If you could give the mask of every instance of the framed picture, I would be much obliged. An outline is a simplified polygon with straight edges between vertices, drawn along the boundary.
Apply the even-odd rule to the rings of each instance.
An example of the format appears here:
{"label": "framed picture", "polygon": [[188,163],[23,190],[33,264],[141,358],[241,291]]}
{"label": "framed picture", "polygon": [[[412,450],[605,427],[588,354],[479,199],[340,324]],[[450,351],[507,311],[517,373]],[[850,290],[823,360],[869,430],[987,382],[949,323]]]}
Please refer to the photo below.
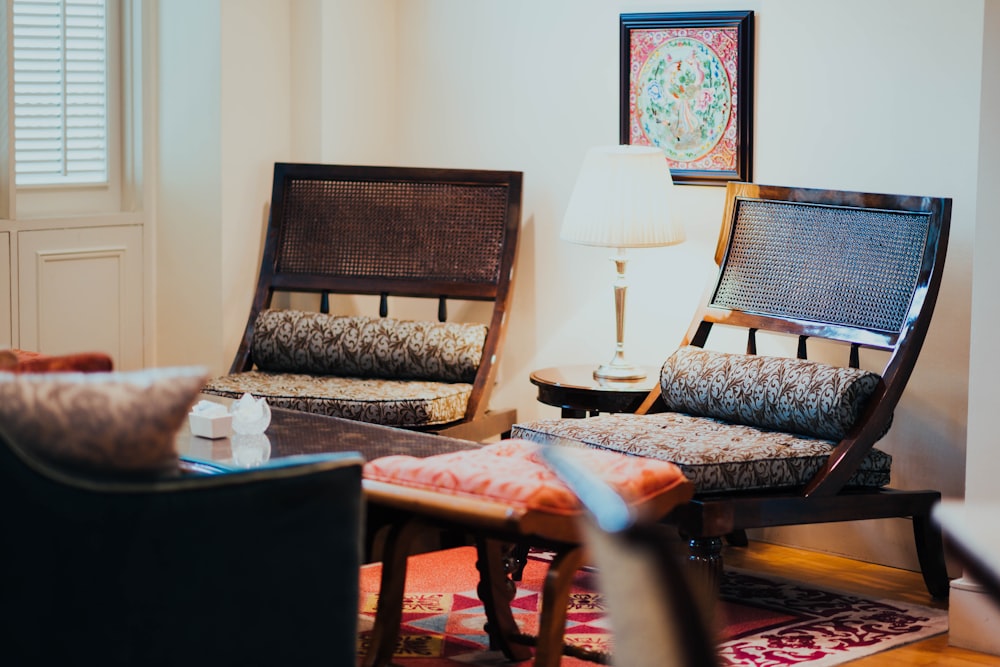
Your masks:
{"label": "framed picture", "polygon": [[657,146],[662,149],[669,164],[674,182],[681,184],[723,185],[728,181],[750,181],[752,161],[753,25],[753,11],[621,14],[620,22],[620,144]]}

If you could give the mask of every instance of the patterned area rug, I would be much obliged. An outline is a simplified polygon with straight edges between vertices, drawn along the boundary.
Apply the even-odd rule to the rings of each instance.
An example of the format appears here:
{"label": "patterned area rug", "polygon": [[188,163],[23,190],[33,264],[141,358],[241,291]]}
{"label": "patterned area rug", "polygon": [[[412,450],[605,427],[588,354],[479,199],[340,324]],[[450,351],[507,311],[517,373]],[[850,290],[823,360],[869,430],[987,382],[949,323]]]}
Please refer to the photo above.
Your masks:
{"label": "patterned area rug", "polygon": [[[720,648],[723,665],[763,667],[790,665],[828,667],[946,632],[947,611],[903,603],[874,600],[727,568],[722,585]],[[410,557],[402,626],[393,664],[403,667],[441,667],[510,665],[499,652],[488,650],[482,605],[476,594],[475,550],[468,547]],[[583,569],[575,576],[565,636],[573,654],[591,653],[606,656],[613,652],[613,644],[604,617],[601,595],[596,592],[595,574]],[[541,589],[548,562],[530,559],[512,606],[521,632],[530,635],[536,633]],[[359,655],[363,655],[376,606],[380,564],[362,567]],[[576,667],[595,664],[569,654],[562,659],[563,667]]]}

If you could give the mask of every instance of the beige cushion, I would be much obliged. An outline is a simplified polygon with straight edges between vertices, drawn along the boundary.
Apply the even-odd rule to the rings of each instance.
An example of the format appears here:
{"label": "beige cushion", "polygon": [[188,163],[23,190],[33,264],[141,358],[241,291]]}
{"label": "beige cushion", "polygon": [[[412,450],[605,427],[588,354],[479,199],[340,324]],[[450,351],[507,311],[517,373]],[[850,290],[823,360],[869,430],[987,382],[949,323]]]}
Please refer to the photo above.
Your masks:
{"label": "beige cushion", "polygon": [[203,368],[165,368],[134,372],[15,374],[0,373],[0,431],[13,444],[57,464],[107,474],[138,474],[157,473],[176,468],[178,457],[174,438],[206,379]]}
{"label": "beige cushion", "polygon": [[207,393],[236,398],[246,392],[265,397],[271,406],[386,425],[407,427],[444,424],[459,420],[464,417],[472,385],[467,383],[450,383],[423,381],[405,381],[339,377],[335,376],[251,371],[214,378],[203,389]]}
{"label": "beige cushion", "polygon": [[790,432],[825,439],[840,440],[849,432],[881,381],[880,375],[858,369],[838,367],[800,359],[714,352],[691,346],[678,349],[665,363],[661,372],[661,387],[663,399],[669,409],[693,415],[716,418],[729,422]]}
{"label": "beige cushion", "polygon": [[[511,436],[541,443],[553,443],[595,447],[675,463],[699,492],[762,489],[800,486],[809,481],[826,461],[835,443],[826,440],[726,422],[716,419],[676,413],[659,413],[647,415],[614,414],[585,419],[547,419],[514,425]],[[848,484],[853,486],[880,487],[889,484],[891,456],[877,449],[872,449]]]}
{"label": "beige cushion", "polygon": [[257,317],[252,340],[252,357],[258,370],[286,373],[326,374],[362,378],[407,379],[446,382],[473,382],[480,363],[487,331],[485,325],[400,320],[385,318],[335,316],[294,310],[265,310]]}

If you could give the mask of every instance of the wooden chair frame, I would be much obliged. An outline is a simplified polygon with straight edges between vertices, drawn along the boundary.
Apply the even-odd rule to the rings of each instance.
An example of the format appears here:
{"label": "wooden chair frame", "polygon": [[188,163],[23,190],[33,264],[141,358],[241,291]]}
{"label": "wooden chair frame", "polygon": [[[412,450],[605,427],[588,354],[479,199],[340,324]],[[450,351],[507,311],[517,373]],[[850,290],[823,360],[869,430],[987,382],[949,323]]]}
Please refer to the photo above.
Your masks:
{"label": "wooden chair frame", "polygon": [[[845,342],[850,348],[848,365],[858,367],[860,347],[888,351],[888,360],[881,372],[882,380],[853,429],[836,446],[826,463],[802,489],[790,490],[700,493],[667,517],[690,541],[690,559],[716,575],[721,569],[722,537],[732,536],[739,541],[745,529],[776,526],[911,516],[919,561],[928,590],[935,598],[948,596],[948,581],[940,531],[931,520],[931,509],[941,498],[939,491],[847,487],[847,482],[879,437],[890,426],[893,412],[912,372],[929,326],[942,277],[949,230],[951,199],[914,197],[731,183],[727,187],[726,207],[715,258],[720,268],[717,281],[709,289],[686,334],[682,344],[704,347],[715,325],[747,329],[747,354],[757,354],[757,331],[798,336],[797,357],[805,358],[808,338]],[[927,222],[922,252],[906,261],[918,260],[920,266],[911,289],[903,295],[908,305],[898,327],[857,325],[843,309],[835,308],[820,319],[776,308],[743,308],[728,303],[719,288],[727,280],[741,279],[728,274],[743,260],[731,254],[742,205],[750,201],[839,209],[860,214],[914,216]],[[665,411],[658,385],[637,412],[641,413]]]}
{"label": "wooden chair frame", "polygon": [[[508,431],[516,416],[514,409],[489,411],[488,399],[495,382],[513,293],[514,269],[521,214],[522,172],[504,171],[275,163],[270,214],[258,280],[246,328],[229,373],[249,371],[254,365],[250,346],[258,313],[269,307],[276,292],[321,294],[321,312],[328,312],[328,294],[379,295],[381,317],[387,316],[389,296],[438,299],[438,320],[447,321],[447,299],[491,302],[493,306],[481,360],[463,420],[426,429],[475,441]],[[467,230],[474,226],[479,247],[468,247],[448,234],[450,230]],[[336,198],[341,187],[358,194],[358,202],[345,202]]]}

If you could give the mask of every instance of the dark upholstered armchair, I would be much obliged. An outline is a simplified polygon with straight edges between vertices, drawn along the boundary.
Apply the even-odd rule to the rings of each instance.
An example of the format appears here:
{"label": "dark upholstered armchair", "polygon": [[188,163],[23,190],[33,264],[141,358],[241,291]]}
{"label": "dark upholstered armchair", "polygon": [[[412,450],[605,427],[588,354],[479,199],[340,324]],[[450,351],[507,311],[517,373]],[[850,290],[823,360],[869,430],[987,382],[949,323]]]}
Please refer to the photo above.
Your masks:
{"label": "dark upholstered armchair", "polygon": [[4,509],[0,525],[0,665],[211,665],[347,665],[355,662],[359,555],[362,505],[360,457],[354,454],[329,455],[237,473],[113,480],[57,468],[0,436],[0,500]]}

